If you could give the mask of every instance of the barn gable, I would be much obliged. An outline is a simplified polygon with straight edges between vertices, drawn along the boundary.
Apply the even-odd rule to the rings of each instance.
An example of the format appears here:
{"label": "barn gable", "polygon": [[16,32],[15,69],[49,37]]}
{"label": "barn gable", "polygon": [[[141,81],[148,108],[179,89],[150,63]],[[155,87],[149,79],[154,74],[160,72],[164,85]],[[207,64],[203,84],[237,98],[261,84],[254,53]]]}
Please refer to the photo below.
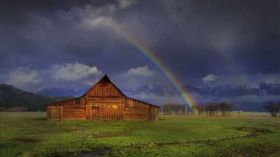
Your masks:
{"label": "barn gable", "polygon": [[115,84],[111,81],[107,75],[104,76],[104,77],[99,80],[96,84],[85,93],[86,96],[92,96],[113,97],[123,97],[125,96]]}

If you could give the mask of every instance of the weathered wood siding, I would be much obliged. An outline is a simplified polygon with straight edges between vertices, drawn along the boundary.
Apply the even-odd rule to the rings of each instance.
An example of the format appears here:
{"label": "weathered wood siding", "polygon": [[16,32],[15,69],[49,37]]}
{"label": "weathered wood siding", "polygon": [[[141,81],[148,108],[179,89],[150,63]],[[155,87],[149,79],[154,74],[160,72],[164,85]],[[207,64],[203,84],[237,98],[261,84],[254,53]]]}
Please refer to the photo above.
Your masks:
{"label": "weathered wood siding", "polygon": [[95,85],[86,93],[81,97],[64,101],[52,104],[53,105],[48,106],[47,116],[51,119],[78,119],[85,120],[83,119],[94,120],[153,120],[157,119],[159,108],[154,105],[148,104],[138,100],[126,97],[110,80],[106,75]]}
{"label": "weathered wood siding", "polygon": [[124,116],[123,114],[124,119],[131,120],[141,119],[144,120],[153,120],[157,119],[157,115],[153,115],[158,113],[156,107],[149,105],[141,101],[136,100],[131,98],[127,98],[125,99],[124,112]]}
{"label": "weathered wood siding", "polygon": [[65,119],[78,119],[82,120],[86,119],[85,112],[85,106],[82,102],[81,99],[82,99],[81,97],[79,101],[79,99],[75,99],[70,101],[67,101],[61,105],[64,107],[62,107],[63,111],[62,114],[63,112],[62,118]]}
{"label": "weathered wood siding", "polygon": [[87,98],[87,103],[86,107],[87,119],[100,120],[121,120],[122,118],[122,112],[124,100],[124,97],[114,96],[107,96],[103,97],[99,96],[90,96],[88,97]]}
{"label": "weathered wood siding", "polygon": [[85,112],[84,98],[75,98],[77,99],[72,99],[61,102],[58,103],[48,107],[48,113],[49,117],[52,117],[52,119],[86,119]]}
{"label": "weathered wood siding", "polygon": [[108,97],[113,97],[113,96],[117,97],[121,97],[123,96],[119,89],[110,82],[109,80],[105,79],[97,83],[94,87],[90,89],[86,95],[88,96],[92,96],[99,97],[97,96]]}
{"label": "weathered wood siding", "polygon": [[94,120],[122,120],[122,104],[103,103],[95,103],[93,104],[87,105],[86,109],[87,111],[87,119]]}

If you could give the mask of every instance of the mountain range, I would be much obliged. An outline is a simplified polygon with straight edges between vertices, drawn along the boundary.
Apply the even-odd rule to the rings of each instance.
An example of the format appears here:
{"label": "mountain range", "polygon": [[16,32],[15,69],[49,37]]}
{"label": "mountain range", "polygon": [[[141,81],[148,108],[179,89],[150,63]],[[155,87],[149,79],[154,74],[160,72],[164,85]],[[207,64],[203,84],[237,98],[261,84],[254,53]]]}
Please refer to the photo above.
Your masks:
{"label": "mountain range", "polygon": [[0,111],[7,111],[11,110],[18,111],[42,111],[46,110],[46,108],[47,104],[66,99],[67,97],[54,97],[44,96],[22,90],[15,87],[11,85],[4,84],[0,84]]}
{"label": "mountain range", "polygon": [[202,87],[198,87],[190,86],[186,85],[185,88],[189,91],[194,93],[198,93],[202,95],[211,95],[217,97],[223,98],[226,97],[237,97],[246,95],[265,96],[272,95],[276,96],[280,96],[280,84],[274,83],[260,83],[257,87],[243,86],[228,86]]}

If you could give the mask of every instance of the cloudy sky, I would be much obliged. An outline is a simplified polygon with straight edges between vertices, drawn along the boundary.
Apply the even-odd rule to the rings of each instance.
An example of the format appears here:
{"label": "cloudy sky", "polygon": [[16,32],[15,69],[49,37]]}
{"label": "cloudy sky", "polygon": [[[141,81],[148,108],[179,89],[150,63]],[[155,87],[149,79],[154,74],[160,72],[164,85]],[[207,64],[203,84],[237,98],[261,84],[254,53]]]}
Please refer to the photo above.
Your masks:
{"label": "cloudy sky", "polygon": [[[113,81],[129,95],[144,99],[150,98],[153,102],[157,103],[177,101],[179,99],[172,85],[164,76],[160,69],[131,42],[126,37],[118,28],[122,28],[127,34],[132,34],[143,41],[145,45],[154,50],[154,54],[159,57],[184,84],[197,87],[212,86],[250,86],[255,87],[263,82],[280,83],[280,0],[229,0],[225,1],[217,0],[93,0],[6,0],[2,0],[0,6],[0,82],[14,85],[22,89],[35,92],[53,88],[82,91],[94,83],[105,74],[109,74]],[[197,99],[201,97],[196,95]]]}

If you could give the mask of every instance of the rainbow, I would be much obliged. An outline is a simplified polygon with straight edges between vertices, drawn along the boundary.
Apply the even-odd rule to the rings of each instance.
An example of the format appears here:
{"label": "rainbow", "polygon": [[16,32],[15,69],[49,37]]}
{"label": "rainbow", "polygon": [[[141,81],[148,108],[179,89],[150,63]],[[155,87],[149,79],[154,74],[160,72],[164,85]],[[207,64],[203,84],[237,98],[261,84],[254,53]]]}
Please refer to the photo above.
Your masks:
{"label": "rainbow", "polygon": [[182,98],[184,102],[184,103],[188,104],[190,108],[195,109],[196,103],[196,102],[193,96],[184,88],[184,84],[180,81],[172,71],[160,58],[160,57],[155,55],[155,51],[150,48],[141,39],[136,36],[138,35],[132,34],[132,33],[125,30],[117,23],[113,23],[110,27],[114,27],[115,31],[116,31],[124,37],[145,55],[162,73],[166,78],[176,89],[178,93]]}

